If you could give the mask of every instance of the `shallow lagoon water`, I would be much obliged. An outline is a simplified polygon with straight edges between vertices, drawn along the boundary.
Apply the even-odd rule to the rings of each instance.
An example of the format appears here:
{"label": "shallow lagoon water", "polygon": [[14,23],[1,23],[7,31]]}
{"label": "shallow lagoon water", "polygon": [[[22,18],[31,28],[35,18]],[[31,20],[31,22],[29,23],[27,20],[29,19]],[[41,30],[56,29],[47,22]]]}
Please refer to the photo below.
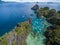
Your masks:
{"label": "shallow lagoon water", "polygon": [[41,18],[37,18],[32,20],[32,25],[31,23],[32,27],[32,30],[35,32],[41,32],[39,33],[44,32],[45,32],[47,27],[51,25],[52,24],[50,24],[46,21],[44,17],[39,17]]}
{"label": "shallow lagoon water", "polygon": [[[0,36],[6,33],[7,32],[11,31],[11,29],[12,29],[20,22],[22,22],[26,20],[31,16],[29,15],[33,13],[33,11],[31,11],[31,7],[33,7],[33,5],[37,4],[35,3],[17,3],[7,2],[5,3],[1,3],[0,6]],[[51,8],[49,9],[55,8],[53,9],[60,10],[60,4],[59,6],[60,3],[49,3],[45,2],[47,3],[37,3],[40,7],[44,7],[47,6]],[[54,6],[53,7],[53,5],[54,5]],[[34,16],[33,15],[33,17],[34,17]]]}
{"label": "shallow lagoon water", "polygon": [[41,17],[39,18],[32,19],[31,26],[31,31],[33,31],[29,33],[26,40],[27,44],[28,45],[41,45],[39,44],[44,45],[46,44],[44,43],[46,39],[44,35],[43,35],[47,28],[48,27],[52,25],[46,21],[44,17]]}

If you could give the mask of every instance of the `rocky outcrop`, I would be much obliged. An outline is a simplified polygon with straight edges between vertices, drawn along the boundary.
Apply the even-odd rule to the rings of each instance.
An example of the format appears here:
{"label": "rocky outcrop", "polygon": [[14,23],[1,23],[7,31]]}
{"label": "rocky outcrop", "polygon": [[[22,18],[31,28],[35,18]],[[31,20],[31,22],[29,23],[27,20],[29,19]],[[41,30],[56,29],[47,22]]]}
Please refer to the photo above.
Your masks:
{"label": "rocky outcrop", "polygon": [[30,9],[34,10],[38,10],[39,8],[39,6],[37,4],[35,5]]}

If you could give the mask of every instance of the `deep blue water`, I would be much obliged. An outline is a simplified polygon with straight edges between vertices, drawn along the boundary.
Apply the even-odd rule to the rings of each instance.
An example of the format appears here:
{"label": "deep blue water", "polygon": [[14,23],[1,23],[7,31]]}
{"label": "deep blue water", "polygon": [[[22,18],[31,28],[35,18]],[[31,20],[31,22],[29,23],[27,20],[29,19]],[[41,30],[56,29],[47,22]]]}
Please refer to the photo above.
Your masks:
{"label": "deep blue water", "polygon": [[[11,31],[11,29],[12,29],[20,22],[22,22],[26,20],[31,16],[29,15],[33,13],[31,9],[31,6],[32,8],[34,4],[37,4],[35,3],[1,3],[0,6],[0,36],[6,33],[7,32]],[[60,10],[60,3],[36,3],[41,7],[45,7],[46,6],[50,7],[51,10],[53,8],[56,9],[57,11]]]}

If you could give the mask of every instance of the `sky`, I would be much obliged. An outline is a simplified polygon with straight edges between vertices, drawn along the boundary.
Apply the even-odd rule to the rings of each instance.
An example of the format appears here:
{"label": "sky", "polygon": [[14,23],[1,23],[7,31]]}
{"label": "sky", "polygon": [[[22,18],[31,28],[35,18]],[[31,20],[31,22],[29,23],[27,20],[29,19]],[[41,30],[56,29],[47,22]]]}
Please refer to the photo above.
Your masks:
{"label": "sky", "polygon": [[3,0],[1,1],[12,2],[60,2],[60,0]]}

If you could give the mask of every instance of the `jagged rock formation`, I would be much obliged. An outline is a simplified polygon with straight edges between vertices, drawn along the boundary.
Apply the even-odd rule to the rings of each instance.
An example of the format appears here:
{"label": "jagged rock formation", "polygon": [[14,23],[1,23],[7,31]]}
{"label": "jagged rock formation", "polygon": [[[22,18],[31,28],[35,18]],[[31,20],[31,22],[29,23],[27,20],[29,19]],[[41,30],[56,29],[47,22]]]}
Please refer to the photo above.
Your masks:
{"label": "jagged rock formation", "polygon": [[30,9],[34,10],[38,10],[39,8],[39,6],[37,4],[35,5]]}

